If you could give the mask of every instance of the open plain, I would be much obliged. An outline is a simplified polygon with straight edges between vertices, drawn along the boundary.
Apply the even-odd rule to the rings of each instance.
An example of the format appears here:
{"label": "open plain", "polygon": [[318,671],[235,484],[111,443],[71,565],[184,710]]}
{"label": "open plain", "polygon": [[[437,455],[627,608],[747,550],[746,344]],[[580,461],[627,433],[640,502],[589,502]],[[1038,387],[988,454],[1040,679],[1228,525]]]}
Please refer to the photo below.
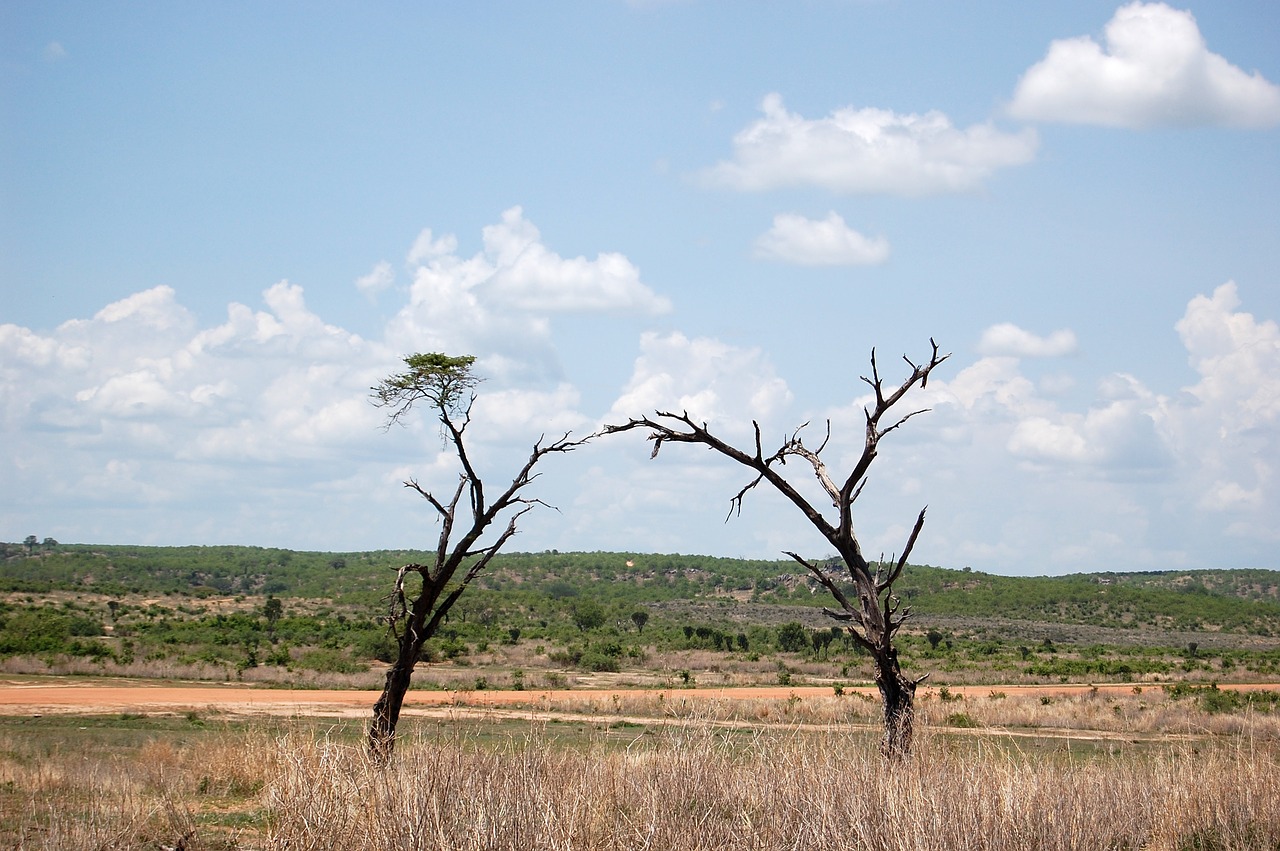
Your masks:
{"label": "open plain", "polygon": [[395,760],[384,768],[368,759],[362,736],[376,692],[248,687],[238,684],[119,681],[103,678],[9,676],[0,686],[0,844],[23,849],[591,849],[924,849],[1017,848],[1280,849],[1280,714],[1273,711],[1275,685],[1162,688],[1123,684],[921,688],[916,749],[907,760],[886,763],[877,750],[879,700],[865,687],[410,691]]}

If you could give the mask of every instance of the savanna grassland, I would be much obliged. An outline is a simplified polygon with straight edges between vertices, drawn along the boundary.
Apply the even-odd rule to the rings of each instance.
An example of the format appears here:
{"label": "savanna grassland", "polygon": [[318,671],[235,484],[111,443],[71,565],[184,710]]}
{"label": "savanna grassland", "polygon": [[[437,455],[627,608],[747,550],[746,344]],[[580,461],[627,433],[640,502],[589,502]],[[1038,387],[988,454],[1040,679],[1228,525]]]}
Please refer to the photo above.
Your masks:
{"label": "savanna grassland", "polygon": [[[1280,691],[1233,686],[1280,682],[1280,576],[1270,571],[1213,571],[1018,578],[922,566],[909,568],[896,588],[917,615],[901,642],[905,668],[930,675],[918,704],[920,724],[913,756],[889,765],[879,756],[879,703],[858,689],[870,680],[865,658],[822,618],[822,596],[787,563],[608,553],[544,553],[501,556],[462,601],[415,677],[414,687],[458,694],[456,704],[406,717],[393,764],[376,768],[363,747],[364,719],[231,714],[213,704],[188,709],[0,715],[0,848],[348,849],[967,849],[971,848],[1280,849]],[[396,552],[331,554],[233,547],[156,548],[68,546],[8,545],[0,562],[0,678],[15,684],[136,678],[150,682],[377,689],[391,648],[379,617],[393,568],[417,554]],[[499,689],[522,694],[501,710],[465,706],[462,697]],[[768,699],[695,698],[710,688],[774,686]],[[607,700],[592,697],[602,686],[621,690]],[[568,690],[568,698],[548,701],[546,689]]]}
{"label": "savanna grassland", "polygon": [[0,719],[0,841],[13,848],[358,849],[1009,849],[1272,849],[1280,845],[1280,715],[1239,702],[1225,709],[1203,703],[1202,696],[1143,689],[1122,695],[931,697],[921,704],[923,722],[913,756],[889,765],[879,755],[875,702],[848,696],[713,703],[630,700],[607,706],[593,703],[518,718],[471,713],[407,720],[393,764],[383,769],[367,759],[359,720],[232,719],[192,712],[184,715],[54,716]]}

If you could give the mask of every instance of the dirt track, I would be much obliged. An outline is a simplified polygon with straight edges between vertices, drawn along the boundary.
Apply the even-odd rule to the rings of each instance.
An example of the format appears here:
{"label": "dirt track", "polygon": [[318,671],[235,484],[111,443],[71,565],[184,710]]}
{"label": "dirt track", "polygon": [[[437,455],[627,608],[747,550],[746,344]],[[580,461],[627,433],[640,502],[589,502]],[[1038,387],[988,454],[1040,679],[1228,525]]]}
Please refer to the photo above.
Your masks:
{"label": "dirt track", "polygon": [[[0,715],[210,711],[229,714],[355,716],[370,712],[379,692],[331,690],[295,690],[247,687],[229,684],[154,685],[107,682],[92,684],[23,679],[0,681]],[[410,691],[405,702],[405,714],[429,713],[442,707],[495,708],[524,705],[546,709],[595,702],[606,704],[618,699],[663,696],[663,700],[760,700],[833,696],[831,687],[745,687],[728,689],[635,690],[425,691]],[[1050,686],[954,686],[950,692],[981,698],[996,689],[1008,696],[1031,695],[1062,696],[1087,693],[1096,687],[1088,685],[1058,685]],[[1096,685],[1098,693],[1131,694],[1134,687],[1129,684]],[[1280,683],[1223,686],[1234,690],[1280,689]],[[875,693],[874,688],[846,688],[845,692]],[[921,688],[920,697],[937,693],[935,688]]]}

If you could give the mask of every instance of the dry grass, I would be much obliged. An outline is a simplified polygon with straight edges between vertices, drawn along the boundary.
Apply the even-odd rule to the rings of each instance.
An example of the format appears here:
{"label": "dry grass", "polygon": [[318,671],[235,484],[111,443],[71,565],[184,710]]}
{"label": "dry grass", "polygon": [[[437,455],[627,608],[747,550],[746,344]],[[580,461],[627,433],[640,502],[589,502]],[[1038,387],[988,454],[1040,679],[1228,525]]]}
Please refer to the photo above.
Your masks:
{"label": "dry grass", "polygon": [[887,768],[866,736],[818,735],[761,736],[744,743],[702,727],[671,728],[653,742],[619,752],[549,748],[536,739],[493,752],[460,742],[420,742],[402,749],[392,769],[373,768],[357,748],[312,741],[288,747],[287,767],[270,790],[272,816],[266,846],[317,849],[823,849],[943,849],[1272,848],[1280,844],[1280,772],[1274,750],[1259,751],[1240,741],[1197,750],[1172,748],[1136,760],[1032,760],[1001,747],[957,747],[942,740],[926,740],[913,760]]}
{"label": "dry grass", "polygon": [[[1147,692],[1118,699],[1060,698],[1048,705],[1012,697],[922,702],[924,721],[913,758],[888,766],[876,751],[877,733],[848,722],[875,722],[877,704],[852,697],[749,702],[657,700],[654,696],[580,704],[561,711],[594,717],[595,723],[570,725],[541,721],[431,724],[410,720],[392,765],[381,769],[368,762],[355,726],[325,730],[299,720],[275,732],[265,726],[154,736],[129,749],[49,748],[30,735],[0,736],[0,847],[27,849],[203,849],[549,849],[792,849],[951,851],[961,849],[1158,849],[1181,851],[1280,849],[1280,740],[1272,715],[1205,715],[1188,704]],[[1067,746],[939,726],[958,710],[984,725],[1077,728],[1105,723],[1132,737],[1153,717],[1163,718],[1165,737],[1107,747]],[[643,727],[622,718],[648,718]]]}
{"label": "dry grass", "polygon": [[[1044,733],[1105,733],[1120,736],[1191,738],[1210,736],[1236,736],[1280,744],[1280,713],[1246,712],[1211,714],[1200,711],[1193,700],[1171,698],[1159,687],[1118,694],[1083,694],[1068,696],[1016,693],[1005,697],[998,686],[962,699],[942,700],[936,690],[921,691],[915,708],[922,725],[939,728],[954,727],[953,716],[965,715],[967,725],[987,732]],[[859,691],[819,697],[793,695],[782,699],[715,699],[693,690],[670,693],[639,691],[603,696],[586,691],[552,700],[531,691],[525,707],[537,711],[603,717],[689,719],[712,725],[758,725],[879,726],[882,712],[879,698]]]}

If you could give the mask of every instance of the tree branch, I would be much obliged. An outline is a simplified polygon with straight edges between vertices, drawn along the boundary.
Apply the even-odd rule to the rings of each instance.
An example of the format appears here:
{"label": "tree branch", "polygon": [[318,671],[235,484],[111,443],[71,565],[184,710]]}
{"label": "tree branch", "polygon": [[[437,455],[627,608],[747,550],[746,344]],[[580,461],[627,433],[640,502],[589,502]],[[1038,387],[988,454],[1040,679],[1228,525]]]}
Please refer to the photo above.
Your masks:
{"label": "tree branch", "polygon": [[878,571],[876,580],[877,592],[890,589],[906,565],[910,554],[924,525],[927,505],[919,514],[902,554],[897,561],[890,575],[881,581]]}

